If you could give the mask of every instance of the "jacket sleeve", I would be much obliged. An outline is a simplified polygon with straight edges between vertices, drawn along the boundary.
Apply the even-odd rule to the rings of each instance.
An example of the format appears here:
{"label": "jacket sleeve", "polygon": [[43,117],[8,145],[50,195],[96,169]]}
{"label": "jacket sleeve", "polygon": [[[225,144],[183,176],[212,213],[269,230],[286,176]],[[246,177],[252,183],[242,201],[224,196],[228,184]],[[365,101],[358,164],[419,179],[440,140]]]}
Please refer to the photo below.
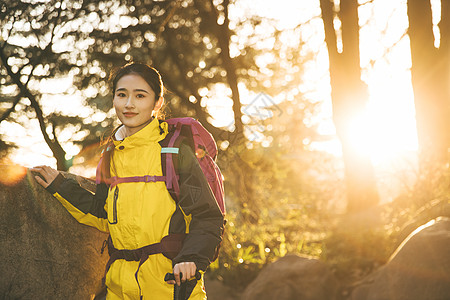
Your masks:
{"label": "jacket sleeve", "polygon": [[106,184],[102,183],[97,185],[95,195],[80,186],[76,180],[65,177],[60,173],[50,185],[46,188],[53,196],[57,198],[73,217],[79,222],[86,225],[92,226],[104,232],[108,232],[108,228],[107,215],[105,205],[108,192],[108,188]]}
{"label": "jacket sleeve", "polygon": [[190,219],[189,227],[189,231],[184,241],[182,249],[178,255],[173,260],[173,264],[190,261],[195,263],[198,269],[205,271],[214,258],[216,250],[222,240],[222,236],[224,223],[224,217],[218,205],[200,166],[193,152],[189,146],[182,144],[180,147],[179,160],[180,189],[179,200],[179,205],[187,219]]}

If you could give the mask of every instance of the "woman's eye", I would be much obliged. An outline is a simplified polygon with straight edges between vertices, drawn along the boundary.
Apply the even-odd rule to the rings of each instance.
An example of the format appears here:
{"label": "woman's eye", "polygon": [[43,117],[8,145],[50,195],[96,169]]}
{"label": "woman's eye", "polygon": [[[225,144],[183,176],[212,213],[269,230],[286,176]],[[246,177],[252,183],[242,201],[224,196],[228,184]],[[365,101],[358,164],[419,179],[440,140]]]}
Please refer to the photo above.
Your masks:
{"label": "woman's eye", "polygon": [[126,97],[126,94],[122,92],[120,92],[115,94],[117,95],[115,96],[120,97]]}
{"label": "woman's eye", "polygon": [[143,94],[137,94],[136,97],[139,98],[143,98],[146,96]]}

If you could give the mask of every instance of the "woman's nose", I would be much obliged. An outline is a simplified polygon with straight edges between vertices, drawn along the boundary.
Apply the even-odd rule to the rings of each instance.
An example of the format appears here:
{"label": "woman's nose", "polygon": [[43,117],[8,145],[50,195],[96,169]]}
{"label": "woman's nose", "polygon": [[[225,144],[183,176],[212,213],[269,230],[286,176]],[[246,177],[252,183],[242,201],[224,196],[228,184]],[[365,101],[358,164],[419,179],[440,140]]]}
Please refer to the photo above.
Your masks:
{"label": "woman's nose", "polygon": [[129,96],[127,99],[125,106],[126,107],[134,107],[134,102],[132,98],[132,96]]}

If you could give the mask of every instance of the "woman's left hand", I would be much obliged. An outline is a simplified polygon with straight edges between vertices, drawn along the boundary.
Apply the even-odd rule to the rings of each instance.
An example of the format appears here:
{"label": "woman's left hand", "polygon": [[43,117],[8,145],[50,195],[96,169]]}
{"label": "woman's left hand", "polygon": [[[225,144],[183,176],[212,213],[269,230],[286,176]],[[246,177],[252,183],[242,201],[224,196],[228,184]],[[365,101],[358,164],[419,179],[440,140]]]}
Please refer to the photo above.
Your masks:
{"label": "woman's left hand", "polygon": [[58,175],[59,173],[58,171],[48,166],[43,166],[42,164],[41,166],[37,166],[32,168],[31,171],[34,172],[39,173],[42,177],[43,178],[40,177],[35,175],[35,180],[45,188],[47,188],[54,180]]}
{"label": "woman's left hand", "polygon": [[[182,262],[176,264],[173,269],[173,273],[175,278],[175,281],[173,280],[166,282],[170,284],[174,284],[176,283],[179,287],[181,284],[181,282],[184,282],[190,279],[195,276],[197,268],[194,262]],[[181,272],[182,276],[179,276]]]}

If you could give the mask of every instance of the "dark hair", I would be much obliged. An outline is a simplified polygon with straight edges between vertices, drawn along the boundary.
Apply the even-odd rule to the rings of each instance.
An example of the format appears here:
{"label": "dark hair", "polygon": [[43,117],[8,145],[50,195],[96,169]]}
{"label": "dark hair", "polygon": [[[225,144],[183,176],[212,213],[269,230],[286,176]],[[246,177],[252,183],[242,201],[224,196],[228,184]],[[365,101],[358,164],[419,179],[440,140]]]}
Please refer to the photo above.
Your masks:
{"label": "dark hair", "polygon": [[112,90],[114,94],[116,87],[117,83],[123,76],[133,74],[138,75],[144,79],[154,91],[156,100],[164,95],[164,87],[162,79],[160,73],[154,68],[146,64],[137,62],[131,62],[111,72],[109,79],[112,85]]}
{"label": "dark hair", "polygon": [[[119,81],[123,76],[132,74],[140,76],[145,80],[155,93],[155,102],[164,95],[164,87],[161,75],[156,69],[146,64],[137,62],[130,62],[123,66],[112,71],[109,77],[109,81],[112,86],[112,91],[114,95],[118,80]],[[109,169],[114,147],[113,140],[113,136],[118,128],[116,128],[103,146],[101,166],[101,181],[106,183],[111,174]],[[157,119],[164,119],[163,107],[158,112]]]}

